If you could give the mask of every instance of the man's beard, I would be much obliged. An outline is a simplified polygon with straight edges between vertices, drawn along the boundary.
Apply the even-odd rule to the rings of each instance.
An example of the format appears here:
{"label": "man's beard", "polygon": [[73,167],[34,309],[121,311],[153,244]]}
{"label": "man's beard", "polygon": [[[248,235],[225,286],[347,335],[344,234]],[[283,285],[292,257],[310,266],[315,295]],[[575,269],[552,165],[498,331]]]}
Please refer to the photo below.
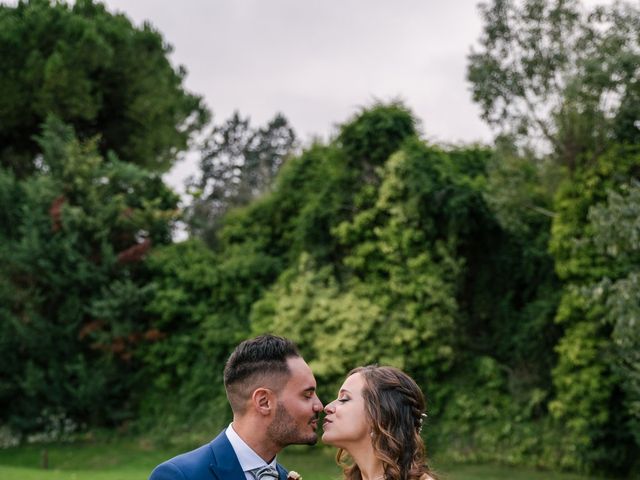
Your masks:
{"label": "man's beard", "polygon": [[[315,445],[318,439],[315,432],[307,433],[299,431],[295,420],[281,403],[278,403],[274,419],[267,429],[267,433],[270,439],[283,447],[292,444],[300,444]],[[310,422],[318,417],[310,417],[308,422]]]}

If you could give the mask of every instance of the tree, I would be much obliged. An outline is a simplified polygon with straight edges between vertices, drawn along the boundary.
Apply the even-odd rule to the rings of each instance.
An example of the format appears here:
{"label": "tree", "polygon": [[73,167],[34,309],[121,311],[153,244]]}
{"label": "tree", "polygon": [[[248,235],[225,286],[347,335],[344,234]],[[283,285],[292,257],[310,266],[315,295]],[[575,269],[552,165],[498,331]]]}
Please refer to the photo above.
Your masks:
{"label": "tree", "polygon": [[621,386],[624,393],[624,404],[629,424],[627,429],[634,437],[636,445],[640,447],[640,329],[637,322],[640,317],[640,231],[640,184],[637,178],[626,184],[621,184],[619,190],[610,190],[606,202],[593,206],[589,211],[588,218],[593,230],[593,242],[600,254],[607,257],[614,268],[611,276],[607,277],[588,288],[586,293],[594,305],[605,305],[604,321],[612,327],[611,337],[614,355],[613,370],[622,379]]}
{"label": "tree", "polygon": [[0,354],[4,360],[0,367],[0,421],[21,433],[46,430],[66,422],[78,426],[116,425],[133,416],[139,359],[138,346],[158,338],[144,309],[151,293],[144,258],[155,246],[170,243],[172,221],[176,215],[177,197],[162,182],[160,176],[110,156],[107,160],[99,154],[95,143],[78,143],[70,127],[50,118],[38,140],[43,153],[40,170],[21,180],[10,169],[0,168],[0,197],[3,207],[3,221],[0,225]]}
{"label": "tree", "polygon": [[370,182],[376,178],[374,169],[385,163],[389,156],[396,151],[404,140],[417,134],[416,120],[401,102],[396,101],[386,105],[379,103],[370,108],[362,109],[348,121],[341,126],[337,139],[337,144],[342,148],[351,167],[361,172],[361,179]]}
{"label": "tree", "polygon": [[[372,363],[392,364],[408,370],[427,392],[430,410],[439,423],[428,431],[429,438],[440,437],[448,453],[460,459],[518,461],[553,465],[555,457],[548,456],[546,409],[552,388],[550,371],[557,334],[553,321],[558,295],[552,260],[546,250],[550,218],[537,212],[547,207],[551,196],[536,185],[539,173],[533,168],[518,175],[521,164],[517,162],[502,170],[493,164],[495,151],[476,146],[443,149],[417,139],[412,113],[399,104],[375,105],[352,117],[329,145],[314,145],[288,161],[276,181],[273,192],[247,208],[234,211],[221,230],[221,257],[234,254],[229,245],[251,247],[281,259],[279,275],[251,305],[251,332],[275,331],[298,341],[318,378],[322,395],[330,395],[353,365]],[[505,196],[503,179],[512,177],[512,184]]]}
{"label": "tree", "polygon": [[640,117],[640,97],[637,79],[640,75],[640,11],[637,6],[626,3],[617,3],[585,13],[577,0],[495,0],[489,4],[481,4],[481,10],[485,23],[479,51],[472,51],[469,57],[468,78],[472,85],[473,99],[480,105],[483,118],[502,133],[515,136],[521,145],[528,144],[543,150],[551,149],[560,163],[574,169],[578,161],[588,161],[603,152],[609,142],[640,142],[640,131],[635,123]]}
{"label": "tree", "polygon": [[[149,270],[149,293],[145,308],[151,328],[157,332],[157,341],[142,344],[138,351],[142,363],[140,375],[147,379],[141,389],[138,427],[147,432],[159,432],[164,436],[167,431],[184,430],[189,427],[210,431],[220,428],[230,416],[222,379],[222,367],[235,345],[248,336],[247,314],[242,311],[242,303],[235,299],[248,297],[248,288],[235,288],[243,276],[237,262],[230,268],[198,238],[157,248],[144,261]],[[248,274],[254,282],[261,272],[255,270]]]}
{"label": "tree", "polygon": [[209,115],[200,98],[186,91],[183,84],[186,73],[183,67],[173,68],[168,59],[171,48],[150,24],[137,28],[123,15],[109,13],[104,5],[90,0],[79,0],[72,5],[44,0],[21,0],[16,6],[0,5],[0,128],[0,165],[12,169],[19,179],[35,171],[40,147],[34,139],[48,115],[52,114],[73,127],[79,139],[84,140],[97,136],[99,150],[103,155],[113,150],[122,161],[133,163],[154,171],[164,172],[172,165],[178,152],[185,149],[191,134],[203,126]]}
{"label": "tree", "polygon": [[296,138],[294,132],[283,115],[278,114],[262,128],[251,128],[249,118],[243,118],[236,112],[223,124],[212,128],[202,149],[199,178],[190,180],[190,186],[194,199],[188,210],[188,220],[192,233],[204,239],[210,244],[215,243],[215,236],[224,213],[231,208],[245,205],[270,189],[275,177],[287,156],[294,150]]}
{"label": "tree", "polygon": [[[638,448],[631,431],[637,419],[634,415],[634,364],[620,367],[617,326],[608,312],[628,318],[636,307],[623,299],[634,287],[633,276],[625,276],[636,258],[627,248],[625,256],[612,258],[592,238],[605,227],[588,218],[589,211],[602,212],[607,196],[637,179],[640,106],[638,89],[640,73],[640,11],[637,5],[618,2],[585,13],[577,0],[495,0],[481,7],[485,22],[480,51],[471,53],[468,77],[484,118],[499,131],[502,139],[510,138],[517,147],[512,155],[506,155],[499,144],[499,159],[490,178],[488,200],[502,225],[527,242],[525,249],[530,260],[533,255],[547,263],[546,255],[540,255],[540,241],[547,238],[560,288],[549,290],[548,298],[560,297],[555,315],[556,328],[545,329],[556,342],[551,373],[553,391],[548,403],[553,430],[565,440],[557,449],[557,463],[564,467],[625,473],[631,470]],[[623,225],[626,217],[612,205],[607,214]],[[546,171],[552,162],[561,167],[551,177],[535,176]],[[620,248],[610,228],[606,248]],[[503,191],[490,185],[503,177]],[[544,226],[551,217],[550,232],[532,225]],[[512,174],[514,157],[520,165]],[[526,215],[514,209],[519,203]]]}
{"label": "tree", "polygon": [[[634,235],[634,227],[627,214],[633,214],[633,203],[618,210],[616,201],[606,200],[617,197],[626,185],[638,181],[639,148],[617,146],[599,156],[593,165],[579,168],[573,177],[565,179],[557,192],[549,248],[554,257],[557,274],[563,282],[562,295],[555,319],[563,330],[556,349],[558,357],[552,373],[556,393],[549,407],[566,441],[574,446],[575,451],[562,459],[566,466],[627,472],[637,456],[638,444],[634,442],[631,428],[633,424],[629,401],[633,399],[633,368],[620,368],[617,336],[624,331],[625,317],[633,312],[633,301],[625,304],[620,296],[634,284],[631,276],[638,261],[632,238],[620,241],[622,232]],[[603,213],[620,224],[613,228],[603,218]],[[620,326],[611,316],[619,314]],[[635,341],[632,334],[628,339],[632,345]],[[621,385],[628,390],[621,395]],[[610,254],[620,248],[619,254]]]}

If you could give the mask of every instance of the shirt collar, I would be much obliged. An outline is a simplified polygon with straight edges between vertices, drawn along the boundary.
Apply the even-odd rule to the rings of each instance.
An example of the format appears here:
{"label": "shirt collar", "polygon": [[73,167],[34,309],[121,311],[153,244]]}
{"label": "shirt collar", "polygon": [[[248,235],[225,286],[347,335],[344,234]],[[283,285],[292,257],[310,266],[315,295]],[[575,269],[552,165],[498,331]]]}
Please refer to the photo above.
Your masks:
{"label": "shirt collar", "polygon": [[233,428],[233,423],[230,423],[225,432],[228,439],[231,444],[233,449],[244,472],[245,472],[268,465],[276,468],[277,461],[275,457],[270,463],[265,462],[236,432]]}

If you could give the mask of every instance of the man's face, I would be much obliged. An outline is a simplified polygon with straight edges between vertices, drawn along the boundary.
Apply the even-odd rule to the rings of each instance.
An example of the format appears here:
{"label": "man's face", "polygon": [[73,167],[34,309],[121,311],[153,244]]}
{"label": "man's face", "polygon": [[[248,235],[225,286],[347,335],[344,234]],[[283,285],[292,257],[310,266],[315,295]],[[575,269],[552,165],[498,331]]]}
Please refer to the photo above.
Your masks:
{"label": "man's face", "polygon": [[316,393],[316,381],[310,368],[301,357],[290,357],[287,362],[290,372],[290,377],[278,396],[278,402],[274,419],[268,429],[269,436],[277,443],[283,447],[292,444],[307,444],[312,445],[317,442],[316,430],[318,423],[318,416],[323,407]]}

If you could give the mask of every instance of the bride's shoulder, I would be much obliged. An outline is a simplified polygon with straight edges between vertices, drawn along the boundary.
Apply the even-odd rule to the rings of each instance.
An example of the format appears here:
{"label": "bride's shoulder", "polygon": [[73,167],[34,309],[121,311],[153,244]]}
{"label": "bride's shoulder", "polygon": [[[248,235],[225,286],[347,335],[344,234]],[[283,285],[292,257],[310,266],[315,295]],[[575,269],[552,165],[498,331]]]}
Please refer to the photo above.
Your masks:
{"label": "bride's shoulder", "polygon": [[433,477],[432,477],[426,473],[424,473],[420,478],[419,480],[434,480]]}

